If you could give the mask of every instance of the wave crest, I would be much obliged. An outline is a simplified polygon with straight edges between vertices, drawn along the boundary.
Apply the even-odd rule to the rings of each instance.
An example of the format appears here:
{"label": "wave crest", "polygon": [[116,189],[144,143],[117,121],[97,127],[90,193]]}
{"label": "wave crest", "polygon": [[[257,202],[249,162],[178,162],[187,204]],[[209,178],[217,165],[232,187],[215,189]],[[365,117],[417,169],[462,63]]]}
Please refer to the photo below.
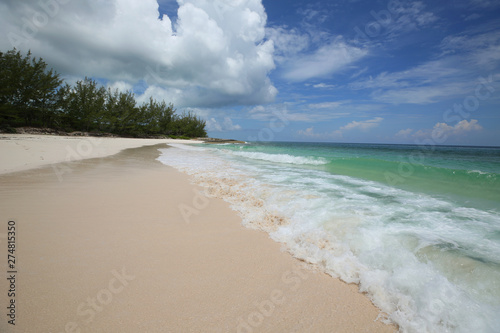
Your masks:
{"label": "wave crest", "polygon": [[277,163],[291,164],[302,165],[322,165],[329,164],[327,160],[323,158],[306,157],[300,156],[295,156],[287,154],[272,154],[257,152],[231,152],[232,155],[240,156],[246,158],[267,161]]}

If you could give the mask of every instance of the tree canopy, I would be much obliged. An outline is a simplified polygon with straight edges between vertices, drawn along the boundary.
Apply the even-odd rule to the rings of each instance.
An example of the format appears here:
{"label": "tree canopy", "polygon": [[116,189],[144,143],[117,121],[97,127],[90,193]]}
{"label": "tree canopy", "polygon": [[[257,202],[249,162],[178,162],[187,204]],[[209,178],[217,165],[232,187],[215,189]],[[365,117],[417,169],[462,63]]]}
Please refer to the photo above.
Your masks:
{"label": "tree canopy", "polygon": [[138,105],[132,92],[123,92],[107,89],[91,78],[78,81],[72,86],[64,82],[53,69],[48,69],[48,65],[40,58],[35,60],[30,52],[25,56],[15,49],[4,53],[0,52],[0,128],[26,126],[45,127],[68,131],[80,131],[110,133],[126,136],[138,137],[156,135],[196,137],[205,137],[207,134],[205,130],[206,122],[191,113],[176,114],[174,106],[163,101],[159,102],[151,97],[148,102]]}

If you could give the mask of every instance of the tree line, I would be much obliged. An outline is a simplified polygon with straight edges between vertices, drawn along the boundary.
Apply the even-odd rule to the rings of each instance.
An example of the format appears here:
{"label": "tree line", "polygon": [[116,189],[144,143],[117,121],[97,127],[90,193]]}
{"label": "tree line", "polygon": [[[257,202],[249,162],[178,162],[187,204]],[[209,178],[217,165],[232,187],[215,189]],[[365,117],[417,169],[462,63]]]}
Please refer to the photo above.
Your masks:
{"label": "tree line", "polygon": [[151,97],[148,102],[138,105],[132,92],[121,92],[117,90],[107,89],[91,78],[78,81],[72,86],[62,80],[60,74],[49,68],[42,58],[35,59],[29,51],[25,57],[14,49],[4,53],[0,52],[0,129],[4,130],[22,126],[43,127],[69,132],[76,131],[111,133],[123,136],[143,137],[157,135],[195,137],[206,137],[206,122],[190,112],[177,114],[174,106],[163,101],[159,102]]}

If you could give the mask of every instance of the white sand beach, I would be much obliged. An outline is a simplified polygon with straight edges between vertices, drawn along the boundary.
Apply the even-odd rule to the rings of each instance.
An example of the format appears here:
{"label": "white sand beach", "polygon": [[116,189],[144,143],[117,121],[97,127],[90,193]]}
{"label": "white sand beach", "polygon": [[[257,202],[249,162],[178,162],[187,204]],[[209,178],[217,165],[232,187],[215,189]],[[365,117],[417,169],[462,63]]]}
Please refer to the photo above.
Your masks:
{"label": "white sand beach", "polygon": [[[378,320],[379,310],[353,285],[348,285],[325,274],[310,269],[287,253],[265,233],[244,228],[238,215],[222,200],[204,197],[200,188],[190,183],[189,177],[155,160],[159,148],[165,148],[169,140],[151,140],[104,138],[79,138],[24,135],[1,135],[0,144],[0,263],[4,273],[8,271],[6,238],[8,221],[16,221],[15,326],[8,324],[7,307],[12,297],[8,297],[9,281],[3,278],[0,283],[0,303],[4,313],[0,326],[2,332],[391,332],[397,329]],[[190,208],[192,213],[187,220],[180,207]]]}

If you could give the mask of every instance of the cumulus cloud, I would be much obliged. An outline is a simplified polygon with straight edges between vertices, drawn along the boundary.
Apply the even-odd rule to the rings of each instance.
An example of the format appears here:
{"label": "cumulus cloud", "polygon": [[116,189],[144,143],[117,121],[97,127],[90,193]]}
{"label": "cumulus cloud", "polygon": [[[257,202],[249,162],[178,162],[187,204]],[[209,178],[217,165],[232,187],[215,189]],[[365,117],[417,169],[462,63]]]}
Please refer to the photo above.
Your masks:
{"label": "cumulus cloud", "polygon": [[225,0],[178,0],[177,15],[172,19],[165,14],[160,20],[157,0],[96,0],[82,1],[50,0],[44,1],[26,0],[0,2],[0,27],[7,37],[0,39],[0,49],[5,50],[15,46],[23,51],[31,50],[64,75],[82,77],[86,76],[124,82],[133,85],[144,80],[149,87],[146,93],[156,92],[166,99],[179,106],[216,106],[272,102],[277,92],[268,77],[269,72],[274,69],[273,42],[265,39],[266,13],[260,0],[229,1]]}
{"label": "cumulus cloud", "polygon": [[376,118],[363,121],[353,121],[344,126],[343,126],[336,130],[328,132],[324,132],[320,133],[315,132],[314,127],[312,126],[304,130],[297,131],[297,135],[308,138],[327,139],[342,139],[347,132],[354,130],[367,131],[373,128],[378,127],[383,120],[384,119],[380,117],[376,117]]}
{"label": "cumulus cloud", "polygon": [[413,131],[413,129],[411,129],[407,128],[409,129],[400,130],[395,136],[398,138],[403,139],[407,139],[409,138]]}
{"label": "cumulus cloud", "polygon": [[128,92],[133,90],[133,86],[130,84],[126,82],[120,81],[116,81],[109,84],[108,83],[108,88],[112,90],[113,91],[117,90],[120,92]]}
{"label": "cumulus cloud", "polygon": [[219,132],[223,132],[240,130],[242,126],[235,124],[233,124],[232,119],[228,117],[225,117],[223,121],[221,122],[212,117],[213,118],[210,118],[206,121],[207,131]]}
{"label": "cumulus cloud", "polygon": [[451,126],[445,123],[437,123],[434,127],[434,131],[439,131],[445,134],[450,135],[460,135],[467,132],[483,130],[482,126],[478,124],[478,120],[472,119],[468,121],[464,119],[453,126]]}
{"label": "cumulus cloud", "polygon": [[279,121],[287,124],[290,122],[316,122],[325,121],[347,116],[351,113],[340,110],[334,111],[345,102],[340,101],[338,102],[297,105],[293,103],[272,104],[264,106],[260,105],[253,108],[248,112],[248,118],[261,121]]}
{"label": "cumulus cloud", "polygon": [[400,139],[416,139],[420,140],[425,139],[431,139],[442,145],[447,140],[453,141],[461,138],[470,133],[482,131],[483,127],[478,122],[476,119],[467,120],[465,119],[452,126],[445,123],[436,123],[432,129],[422,129],[415,132],[411,129],[401,130],[395,136]]}
{"label": "cumulus cloud", "polygon": [[376,127],[378,127],[383,120],[384,119],[380,117],[376,117],[376,118],[364,121],[353,121],[350,123],[340,128],[341,133],[342,132],[357,129],[364,131]]}
{"label": "cumulus cloud", "polygon": [[319,134],[321,133],[316,133],[313,126],[310,127],[304,130],[298,130],[297,133],[300,136],[312,138],[320,138],[325,137],[325,133]]}
{"label": "cumulus cloud", "polygon": [[314,78],[328,77],[349,65],[368,55],[368,50],[349,45],[342,40],[342,38],[338,38],[331,42],[322,46],[310,53],[303,53],[290,58],[288,62],[284,64],[284,77],[292,81],[303,81]]}
{"label": "cumulus cloud", "polygon": [[323,89],[331,89],[336,87],[337,86],[333,85],[322,83],[317,84],[313,85],[314,88]]}

